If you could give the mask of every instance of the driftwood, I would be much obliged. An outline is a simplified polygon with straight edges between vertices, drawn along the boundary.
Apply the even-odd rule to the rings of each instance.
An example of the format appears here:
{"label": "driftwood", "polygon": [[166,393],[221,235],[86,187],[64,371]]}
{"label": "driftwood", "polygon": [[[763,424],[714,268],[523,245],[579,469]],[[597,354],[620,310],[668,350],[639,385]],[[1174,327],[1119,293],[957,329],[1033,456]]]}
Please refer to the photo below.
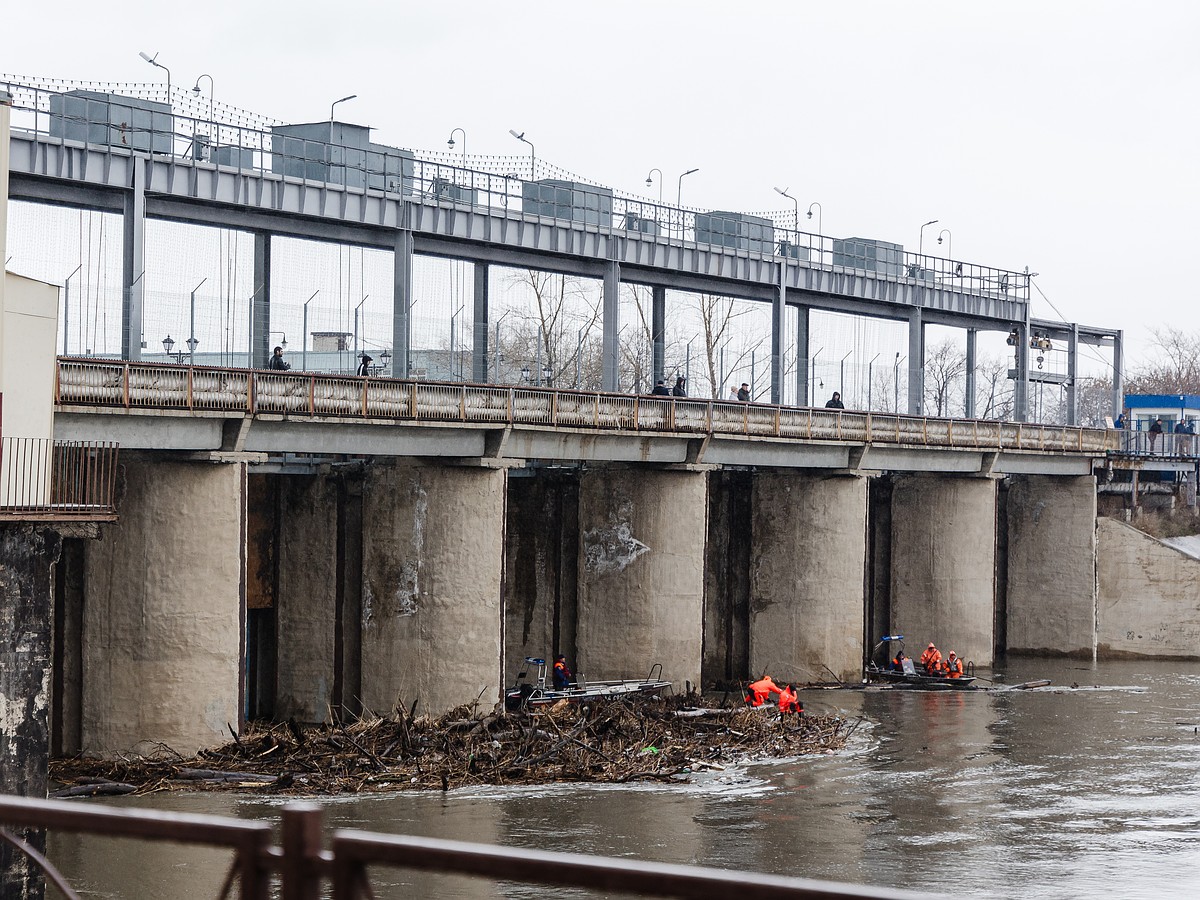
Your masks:
{"label": "driftwood", "polygon": [[562,703],[548,709],[482,712],[475,704],[460,707],[437,719],[413,717],[417,704],[396,703],[394,719],[369,718],[348,724],[302,726],[293,720],[271,727],[253,726],[236,735],[234,741],[184,761],[164,748],[157,758],[130,757],[113,760],[75,759],[53,761],[50,774],[71,792],[61,796],[93,796],[117,784],[140,793],[168,790],[252,790],[279,793],[328,794],[419,789],[446,790],[452,787],[586,781],[613,783],[686,780],[698,771],[720,771],[743,760],[793,756],[840,748],[854,728],[837,716],[780,714],[776,709],[705,706],[694,697],[614,699],[582,705]]}

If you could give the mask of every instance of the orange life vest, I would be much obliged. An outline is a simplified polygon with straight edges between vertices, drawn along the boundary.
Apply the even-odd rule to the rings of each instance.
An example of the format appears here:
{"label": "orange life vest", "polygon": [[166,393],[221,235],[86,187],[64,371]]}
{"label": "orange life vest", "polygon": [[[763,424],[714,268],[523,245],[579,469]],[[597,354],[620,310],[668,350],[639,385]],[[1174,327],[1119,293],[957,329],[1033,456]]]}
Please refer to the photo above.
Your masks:
{"label": "orange life vest", "polygon": [[961,658],[956,657],[948,659],[943,663],[942,668],[945,675],[950,678],[958,678],[962,676],[963,672],[963,668]]}

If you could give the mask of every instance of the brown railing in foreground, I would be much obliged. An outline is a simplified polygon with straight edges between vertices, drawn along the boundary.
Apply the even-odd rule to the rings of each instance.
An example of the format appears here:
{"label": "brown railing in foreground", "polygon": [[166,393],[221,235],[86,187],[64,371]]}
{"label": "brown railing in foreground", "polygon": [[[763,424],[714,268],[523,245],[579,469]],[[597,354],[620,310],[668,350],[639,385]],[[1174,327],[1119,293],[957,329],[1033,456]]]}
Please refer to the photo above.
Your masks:
{"label": "brown railing in foreground", "polygon": [[[0,838],[13,840],[4,826],[52,829],[110,837],[202,845],[229,849],[233,855],[220,897],[229,897],[236,882],[241,900],[262,900],[275,895],[285,900],[316,900],[323,895],[342,900],[372,897],[368,867],[388,866],[508,882],[626,892],[646,896],[702,899],[738,896],[740,900],[878,900],[885,898],[932,900],[930,895],[736,871],[500,847],[453,841],[339,830],[333,832],[326,851],[321,809],[313,803],[285,805],[281,815],[280,846],[271,846],[273,824],[210,816],[89,806],[71,802],[0,797]],[[76,896],[51,864],[29,855],[69,899]],[[332,885],[332,894],[321,894],[327,882]],[[277,895],[272,882],[278,877]]]}
{"label": "brown railing in foreground", "polygon": [[118,444],[105,442],[62,442],[39,438],[3,437],[0,441],[0,520],[53,522],[58,521],[108,521],[116,518],[114,500]]}
{"label": "brown railing in foreground", "polygon": [[[336,900],[357,900],[374,896],[367,869],[373,865],[549,886],[612,890],[647,896],[704,899],[737,895],[740,900],[817,900],[821,898],[872,900],[915,898],[930,900],[931,895],[729,870],[530,850],[453,841],[337,830],[329,836],[329,851],[322,848],[325,840],[322,812],[313,802],[285,805],[281,815],[280,846],[271,846],[273,825],[269,822],[249,822],[236,818],[121,809],[52,800],[0,796],[0,838],[22,849],[67,898],[77,897],[55,866],[13,835],[7,827],[45,828],[117,838],[222,847],[233,853],[220,896],[227,899],[236,883],[240,900],[265,900],[275,895],[285,900],[316,900],[324,895]],[[327,882],[333,893],[322,894]]]}
{"label": "brown railing in foreground", "polygon": [[1116,431],[1054,425],[919,416],[696,399],[681,399],[546,388],[410,381],[399,379],[136,363],[107,360],[59,358],[55,401],[60,406],[81,406],[171,410],[200,415],[220,411],[249,414],[527,426],[704,435],[838,441],[993,450],[1020,450],[1104,454],[1119,447]]}

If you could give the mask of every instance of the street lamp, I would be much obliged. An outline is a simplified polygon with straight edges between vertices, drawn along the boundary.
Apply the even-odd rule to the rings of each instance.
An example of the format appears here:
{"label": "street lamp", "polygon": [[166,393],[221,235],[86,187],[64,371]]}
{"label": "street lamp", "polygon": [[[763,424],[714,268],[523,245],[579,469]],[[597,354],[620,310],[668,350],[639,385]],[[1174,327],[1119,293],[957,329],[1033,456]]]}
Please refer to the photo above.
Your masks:
{"label": "street lamp", "polygon": [[794,206],[795,228],[798,233],[800,229],[799,224],[799,207],[798,200],[788,193],[788,188],[781,189],[775,186],[774,189],[778,194],[793,201]]}
{"label": "street lamp", "polygon": [[355,99],[358,95],[349,95],[335,101],[331,104],[329,121],[332,124],[334,120],[334,110],[337,105],[350,100]]}
{"label": "street lamp", "polygon": [[307,371],[307,363],[306,359],[308,334],[308,305],[320,292],[319,288],[303,303],[302,332],[302,369]]}
{"label": "street lamp", "polygon": [[661,171],[658,167],[650,169],[645,182],[648,188],[653,184],[653,174],[657,172],[658,174],[659,194],[659,204],[661,205],[663,201],[663,181],[662,183],[663,176]]}
{"label": "street lamp", "polygon": [[500,326],[506,316],[513,311],[511,307],[503,312],[498,318],[495,327],[495,348],[494,355],[495,359],[494,366],[493,383],[499,383],[501,354],[500,349]]}
{"label": "street lamp", "polygon": [[877,353],[870,361],[868,364],[868,387],[867,408],[868,412],[872,410],[872,392],[873,370],[873,363],[877,360],[880,353]]}
{"label": "street lamp", "polygon": [[171,76],[169,68],[165,65],[157,61],[158,52],[152,57],[143,51],[138,53],[145,61],[154,66],[163,69],[167,74],[167,104],[170,105],[171,101]]}
{"label": "street lamp", "polygon": [[182,363],[183,352],[181,351],[177,354],[173,353],[173,349],[176,343],[169,334],[161,341],[165,352],[169,357],[173,357],[177,363]]}
{"label": "street lamp", "polygon": [[920,229],[919,251],[919,255],[923,256],[923,233],[925,228],[933,224],[937,224],[939,220],[931,220],[923,224]]}
{"label": "street lamp", "polygon": [[907,357],[902,357],[898,350],[895,355],[894,376],[894,411],[898,416],[899,412],[899,389],[898,372],[900,363]]}
{"label": "street lamp", "polygon": [[529,140],[525,137],[525,132],[518,133],[515,129],[510,129],[509,132],[515,138],[529,145],[531,149],[531,181],[536,181],[536,152],[533,142]]}
{"label": "street lamp", "polygon": [[[449,373],[453,378],[455,371],[455,365],[457,354],[457,345],[455,329],[457,316],[462,312],[465,307],[465,302],[453,313],[450,322],[450,344],[449,367]],[[461,379],[461,365],[458,365],[459,376]]]}
{"label": "street lamp", "polygon": [[521,380],[523,384],[528,384],[530,380],[531,371],[528,365],[526,364],[521,367]]}
{"label": "street lamp", "polygon": [[942,229],[938,236],[938,245],[942,244],[944,235],[946,237],[947,249],[947,259],[953,259],[952,246],[952,233],[950,229]]}
{"label": "street lamp", "polygon": [[839,380],[839,391],[842,395],[843,403],[845,400],[845,391],[844,368],[845,360],[853,353],[853,349],[843,356],[840,363]]}
{"label": "street lamp", "polygon": [[392,356],[390,350],[385,347],[380,353],[381,371],[387,369],[388,369]]}
{"label": "street lamp", "polygon": [[68,355],[69,302],[70,294],[70,282],[73,277],[81,271],[83,263],[80,263],[72,273],[67,278],[64,284],[64,302],[63,325],[63,355]]}
{"label": "street lamp", "polygon": [[814,201],[807,210],[807,218],[811,220],[813,216],[812,210],[814,206],[817,208],[818,233],[818,237],[821,237],[823,233],[822,219],[823,215],[823,209],[820,203]]}
{"label": "street lamp", "polygon": [[369,293],[364,295],[359,304],[355,307],[354,314],[354,351],[356,357],[359,353],[359,322],[360,310],[365,303],[369,296]]}
{"label": "street lamp", "polygon": [[210,82],[209,101],[209,121],[211,125],[214,115],[214,103],[213,99],[214,89],[214,82],[211,75],[205,73],[197,77],[195,84],[191,91],[198,96],[200,95],[200,80],[204,78],[208,78]]}
{"label": "street lamp", "polygon": [[816,361],[819,354],[823,350],[823,346],[812,354],[811,361],[812,375],[810,379],[810,406],[816,406],[816,388],[817,384],[816,369]]}
{"label": "street lamp", "polygon": [[682,179],[688,175],[692,174],[699,171],[699,168],[693,168],[684,172],[680,175],[678,180],[677,201],[677,207],[681,208],[681,195]]}
{"label": "street lamp", "polygon": [[466,150],[466,135],[465,130],[460,127],[455,127],[451,132],[447,143],[450,150],[453,150],[455,145],[454,136],[455,133],[461,133],[462,137],[462,155],[465,163],[467,151]]}

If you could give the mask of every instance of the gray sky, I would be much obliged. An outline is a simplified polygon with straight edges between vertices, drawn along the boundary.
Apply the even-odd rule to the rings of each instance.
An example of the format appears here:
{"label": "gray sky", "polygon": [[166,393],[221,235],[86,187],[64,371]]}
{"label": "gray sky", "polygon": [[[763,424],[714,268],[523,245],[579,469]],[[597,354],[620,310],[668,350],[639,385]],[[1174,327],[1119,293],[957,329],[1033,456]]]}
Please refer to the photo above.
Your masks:
{"label": "gray sky", "polygon": [[[201,72],[212,74],[215,99],[286,121],[324,120],[332,100],[356,92],[338,116],[375,127],[379,142],[421,149],[444,150],[451,128],[465,128],[470,154],[528,155],[507,129],[527,132],[540,158],[615,188],[658,195],[643,182],[652,166],[665,172],[665,197],[673,200],[680,171],[700,167],[684,181],[684,205],[750,211],[791,208],[771,187],[788,187],[801,203],[821,202],[825,235],[874,237],[917,250],[921,222],[939,219],[925,234],[925,252],[937,251],[936,232],[950,228],[955,259],[1041,273],[1037,283],[1067,319],[1126,330],[1134,363],[1152,326],[1198,327],[1187,261],[1200,243],[1194,211],[1200,204],[1195,156],[1200,6],[1193,3],[973,2],[604,2],[310,3],[100,4],[69,1],[53,5],[9,4],[3,70],[9,74],[119,81],[158,81],[164,76],[137,56],[144,49],[171,67],[174,84],[189,87]],[[1034,316],[1059,317],[1035,294]]]}

